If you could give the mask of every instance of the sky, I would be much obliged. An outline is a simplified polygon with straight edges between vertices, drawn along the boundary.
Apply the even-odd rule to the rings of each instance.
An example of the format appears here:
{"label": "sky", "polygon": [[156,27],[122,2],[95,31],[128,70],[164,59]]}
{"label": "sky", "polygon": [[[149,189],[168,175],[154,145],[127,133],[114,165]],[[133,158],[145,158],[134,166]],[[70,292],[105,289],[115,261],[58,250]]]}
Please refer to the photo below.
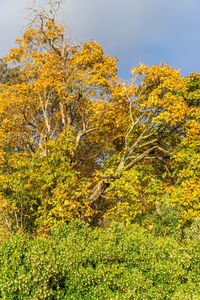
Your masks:
{"label": "sky", "polygon": [[[148,65],[159,64],[163,62],[168,64],[174,68],[180,69],[182,74],[186,75],[192,72],[200,72],[200,1],[198,0],[65,0],[66,4],[62,8],[59,18],[62,24],[67,25],[71,36],[78,41],[84,40],[89,42],[92,38],[102,45],[105,53],[118,58],[119,76],[124,79],[129,80],[131,68],[137,66],[141,63]],[[31,5],[31,1],[27,0],[0,0],[0,57],[7,54],[10,48],[15,46],[14,42],[16,37],[20,37],[25,30],[24,25],[27,25],[27,13],[24,8]],[[40,0],[41,4],[45,3],[45,0]]]}

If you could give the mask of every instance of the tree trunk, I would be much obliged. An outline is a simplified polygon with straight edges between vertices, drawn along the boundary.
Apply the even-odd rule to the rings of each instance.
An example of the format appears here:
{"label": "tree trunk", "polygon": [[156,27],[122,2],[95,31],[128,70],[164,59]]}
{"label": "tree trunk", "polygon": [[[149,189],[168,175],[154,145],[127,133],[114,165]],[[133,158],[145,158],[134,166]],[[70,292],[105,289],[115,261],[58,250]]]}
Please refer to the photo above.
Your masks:
{"label": "tree trunk", "polygon": [[90,222],[92,226],[93,225],[98,226],[100,223],[101,218],[102,220],[103,212],[104,212],[103,209],[102,197],[101,197],[105,191],[109,186],[110,185],[108,181],[104,179],[103,179],[94,187],[90,196],[89,195],[89,200],[91,204],[91,206],[95,211],[95,212],[92,217]]}
{"label": "tree trunk", "polygon": [[98,209],[99,199],[101,196],[109,186],[110,185],[108,181],[104,179],[104,180],[101,181],[93,188],[92,193],[89,198],[89,200],[92,206],[96,209]]}

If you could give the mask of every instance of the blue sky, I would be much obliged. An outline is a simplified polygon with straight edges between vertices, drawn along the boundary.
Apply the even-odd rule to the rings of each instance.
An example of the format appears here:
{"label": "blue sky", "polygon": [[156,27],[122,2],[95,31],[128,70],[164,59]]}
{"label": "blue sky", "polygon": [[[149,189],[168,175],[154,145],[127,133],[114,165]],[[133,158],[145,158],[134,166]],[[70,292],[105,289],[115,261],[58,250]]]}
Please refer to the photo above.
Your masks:
{"label": "blue sky", "polygon": [[[131,68],[141,63],[149,65],[158,64],[162,61],[170,65],[175,68],[181,69],[182,74],[187,74],[191,72],[200,72],[200,31],[200,0],[91,0],[67,0],[60,14],[60,20],[64,23],[68,25],[71,35],[79,41],[84,39],[88,41],[92,38],[103,45],[105,53],[118,57],[119,76],[124,79],[128,79]],[[5,55],[14,44],[15,38],[23,33],[23,25],[27,24],[26,13],[22,10],[32,2],[26,0],[0,0],[0,37],[1,41],[0,52],[0,56]]]}

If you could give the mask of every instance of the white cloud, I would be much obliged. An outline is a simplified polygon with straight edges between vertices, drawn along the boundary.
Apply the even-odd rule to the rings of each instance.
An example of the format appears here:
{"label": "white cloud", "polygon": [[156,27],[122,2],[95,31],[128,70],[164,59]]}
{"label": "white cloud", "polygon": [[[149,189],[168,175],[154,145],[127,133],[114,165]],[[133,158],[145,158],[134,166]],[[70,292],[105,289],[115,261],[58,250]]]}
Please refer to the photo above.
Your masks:
{"label": "white cloud", "polygon": [[16,38],[17,37],[22,34],[22,27],[24,26],[25,22],[25,13],[24,9],[27,5],[28,1],[26,0],[1,0],[0,3],[0,39],[1,43],[0,50],[0,56],[7,54],[10,48],[14,46],[14,42]]}
{"label": "white cloud", "polygon": [[[163,60],[172,65],[189,69],[189,66],[197,68],[198,59],[197,55],[200,49],[199,31],[200,23],[199,14],[200,8],[200,4],[199,0],[66,0],[66,4],[61,11],[60,20],[64,23],[68,24],[72,35],[79,40],[90,40],[92,37],[103,45],[105,52],[114,56],[118,56],[121,62],[120,67],[128,72],[128,68],[141,62],[148,64],[158,63]],[[25,18],[26,13],[22,11],[32,0],[0,0],[0,37],[1,43],[0,52],[0,56],[6,54],[10,48],[14,46],[14,41],[16,37],[22,34],[22,28],[27,22]],[[44,3],[46,0],[36,0]],[[194,47],[199,50],[194,52]]]}

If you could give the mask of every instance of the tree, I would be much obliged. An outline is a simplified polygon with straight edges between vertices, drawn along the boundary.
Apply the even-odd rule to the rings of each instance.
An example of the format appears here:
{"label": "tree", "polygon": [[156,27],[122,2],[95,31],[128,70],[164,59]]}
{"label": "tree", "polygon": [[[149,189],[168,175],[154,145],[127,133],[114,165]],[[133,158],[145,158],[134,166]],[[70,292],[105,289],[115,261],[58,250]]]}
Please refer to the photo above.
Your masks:
{"label": "tree", "polygon": [[[56,22],[56,12],[61,3],[57,1],[50,1],[50,15],[45,10],[32,8],[34,15],[33,22],[22,38],[17,40],[18,47],[11,50],[4,63],[15,63],[16,67],[10,70],[10,74],[15,73],[14,80],[4,79],[1,84],[0,135],[1,165],[1,191],[4,215],[9,215],[18,229],[20,218],[22,223],[31,227],[35,224],[40,224],[40,228],[51,226],[58,219],[68,220],[75,217],[82,217],[95,224],[99,222],[105,213],[128,210],[133,216],[159,211],[160,200],[167,190],[176,189],[180,175],[174,176],[172,162],[182,152],[184,141],[190,139],[186,146],[187,152],[192,143],[194,147],[199,133],[199,125],[198,74],[183,78],[179,72],[164,64],[149,67],[142,65],[132,69],[132,80],[127,84],[117,77],[116,59],[104,54],[101,46],[94,41],[77,44],[71,42],[63,27]],[[179,205],[184,202],[179,199],[173,201]],[[182,164],[177,160],[177,171]]]}
{"label": "tree", "polygon": [[189,108],[190,113],[184,125],[183,129],[185,134],[181,139],[180,143],[174,152],[173,161],[174,178],[175,184],[169,188],[169,192],[172,202],[181,207],[182,211],[182,219],[181,228],[184,230],[187,225],[192,223],[195,217],[199,217],[200,213],[200,186],[199,182],[200,174],[200,114],[199,98],[200,78],[199,73],[192,73],[186,78],[185,99]]}
{"label": "tree", "polygon": [[[89,178],[97,166],[97,160],[104,156],[105,143],[107,144],[108,135],[103,134],[105,130],[110,131],[109,138],[114,137],[113,123],[119,114],[119,102],[112,106],[113,100],[109,97],[116,84],[116,59],[103,54],[102,47],[93,41],[79,45],[71,45],[69,39],[65,39],[64,28],[55,22],[53,9],[50,9],[51,15],[47,16],[43,11],[33,10],[36,14],[37,26],[26,31],[22,39],[17,39],[18,48],[12,49],[5,59],[6,63],[17,63],[20,74],[20,82],[15,82],[11,85],[7,81],[1,85],[1,109],[0,113],[1,125],[0,131],[2,156],[4,158],[2,170],[6,170],[4,175],[8,172],[6,154],[9,148],[13,158],[8,159],[15,164],[16,158],[22,160],[22,166],[26,161],[29,166],[29,160],[35,160],[38,155],[47,159],[52,156],[51,142],[56,141],[64,133],[73,135],[74,140],[73,149],[65,154],[70,162],[70,168],[76,172],[83,174],[89,161],[88,176]],[[10,194],[16,194],[15,189],[10,191],[2,187],[4,196]],[[14,178],[19,170],[11,167]],[[20,174],[24,167],[30,171],[27,165],[20,168]],[[113,109],[112,119],[108,119],[110,114]],[[24,200],[24,192],[23,196],[20,202]]]}
{"label": "tree", "polygon": [[135,86],[130,95],[127,88],[124,85],[124,91],[129,103],[129,127],[124,139],[124,146],[110,175],[106,177],[94,188],[90,200],[96,202],[110,185],[109,181],[116,180],[121,176],[121,172],[128,171],[138,164],[147,163],[150,159],[151,165],[153,162],[154,168],[159,164],[159,169],[166,172],[169,180],[172,180],[172,175],[170,170],[169,159],[172,152],[180,142],[181,134],[184,134],[183,124],[185,124],[191,113],[191,109],[188,105],[184,97],[185,82],[185,78],[181,77],[178,71],[173,69],[166,65],[149,67],[142,65],[140,67],[132,69],[133,78],[131,86]]}

